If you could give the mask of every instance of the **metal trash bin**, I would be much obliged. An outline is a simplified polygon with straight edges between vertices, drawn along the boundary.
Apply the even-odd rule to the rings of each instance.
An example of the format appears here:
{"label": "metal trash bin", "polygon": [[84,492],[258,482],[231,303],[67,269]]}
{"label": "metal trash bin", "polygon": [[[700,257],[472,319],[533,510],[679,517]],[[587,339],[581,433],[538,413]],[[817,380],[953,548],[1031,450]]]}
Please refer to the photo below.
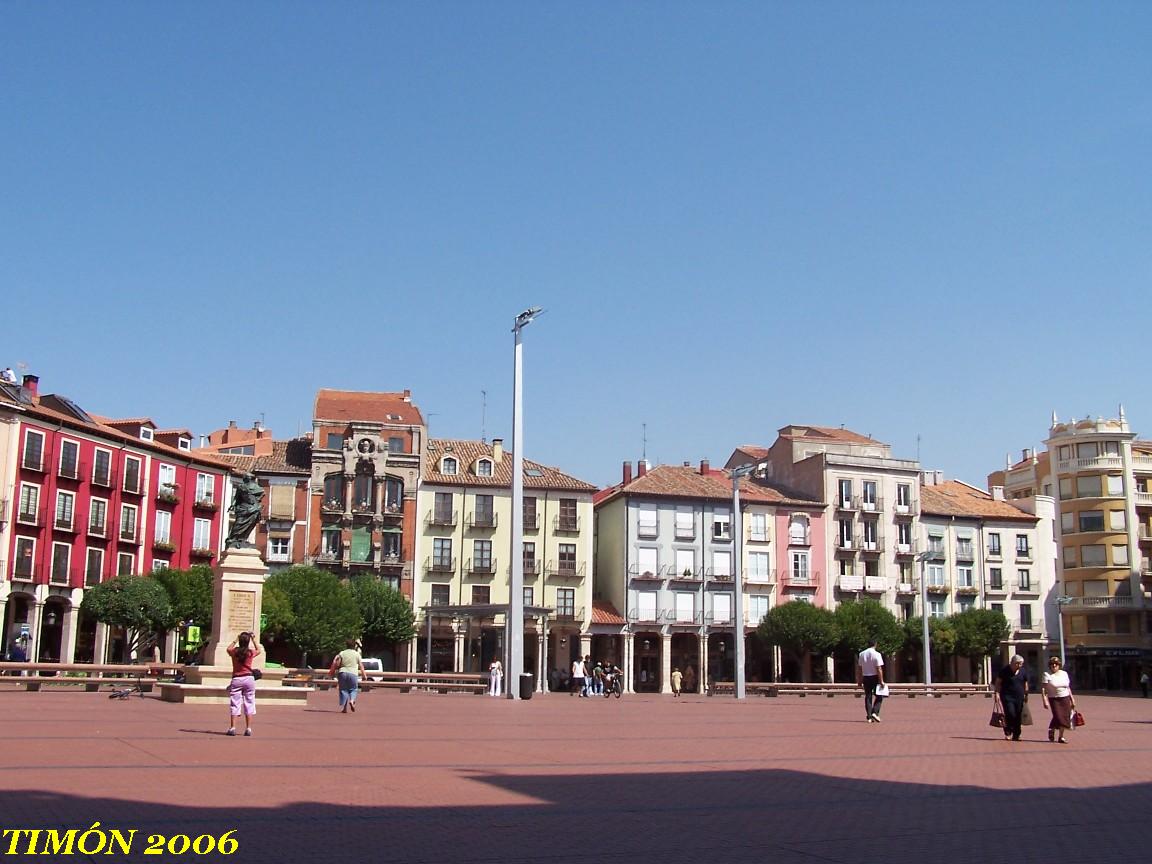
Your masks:
{"label": "metal trash bin", "polygon": [[522,700],[531,699],[535,688],[535,677],[533,673],[521,673],[519,683],[519,695]]}

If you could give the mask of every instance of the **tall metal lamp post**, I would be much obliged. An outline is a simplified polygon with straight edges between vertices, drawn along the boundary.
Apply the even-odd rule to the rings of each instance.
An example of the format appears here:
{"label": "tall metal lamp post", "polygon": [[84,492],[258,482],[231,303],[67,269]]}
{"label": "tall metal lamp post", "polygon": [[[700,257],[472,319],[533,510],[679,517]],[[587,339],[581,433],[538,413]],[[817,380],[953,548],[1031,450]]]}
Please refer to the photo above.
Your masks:
{"label": "tall metal lamp post", "polygon": [[916,556],[920,564],[920,590],[922,610],[922,624],[923,662],[926,693],[932,688],[932,676],[930,652],[929,618],[928,614],[926,572],[926,562],[935,556],[935,552],[929,549]]}
{"label": "tall metal lamp post", "polygon": [[506,621],[507,639],[506,689],[507,699],[520,700],[520,683],[524,662],[523,554],[523,451],[522,384],[522,357],[521,330],[544,311],[538,307],[532,307],[516,316],[513,329],[514,338],[513,427],[512,525],[510,559],[511,563],[510,594]]}
{"label": "tall metal lamp post", "polygon": [[1058,611],[1059,643],[1060,651],[1061,669],[1066,668],[1066,660],[1065,641],[1063,623],[1063,607],[1074,602],[1076,598],[1067,596],[1058,596],[1056,600]]}
{"label": "tall metal lamp post", "polygon": [[761,466],[755,464],[748,464],[731,469],[733,504],[732,524],[733,540],[734,627],[735,631],[734,648],[734,692],[736,700],[746,698],[745,669],[744,598],[743,599],[742,559],[743,525],[740,508],[739,483],[742,478],[750,475]]}

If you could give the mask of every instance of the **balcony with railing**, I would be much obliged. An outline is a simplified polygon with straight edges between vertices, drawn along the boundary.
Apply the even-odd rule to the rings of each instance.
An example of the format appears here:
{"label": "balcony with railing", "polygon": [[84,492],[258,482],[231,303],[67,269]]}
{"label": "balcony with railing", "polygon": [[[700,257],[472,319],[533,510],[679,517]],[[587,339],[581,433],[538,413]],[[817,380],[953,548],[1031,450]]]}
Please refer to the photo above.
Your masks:
{"label": "balcony with railing", "polygon": [[533,558],[524,558],[522,564],[524,578],[533,578],[539,576],[541,571],[541,565],[539,559]]}
{"label": "balcony with railing", "polygon": [[864,580],[864,591],[867,593],[885,593],[888,589],[888,582],[886,577],[877,575],[865,575]]}
{"label": "balcony with railing", "polygon": [[956,557],[957,561],[971,562],[975,560],[975,556],[974,547],[972,543],[957,542],[956,547]]}
{"label": "balcony with railing", "polygon": [[135,525],[122,525],[118,533],[119,540],[124,543],[137,543],[137,531]]}
{"label": "balcony with railing", "polygon": [[375,502],[371,499],[361,499],[352,501],[351,512],[355,515],[374,515],[376,509]]}
{"label": "balcony with railing", "polygon": [[1028,621],[1021,619],[1014,622],[1013,630],[1018,633],[1039,634],[1042,630],[1040,623],[1036,620]]}
{"label": "balcony with railing", "polygon": [[759,570],[748,568],[743,569],[743,578],[746,583],[757,585],[770,585],[775,584],[774,573],[770,570]]}
{"label": "balcony with railing", "polygon": [[856,544],[857,550],[865,554],[874,555],[882,553],[884,550],[883,538],[877,535],[868,540],[863,536],[856,538]]}
{"label": "balcony with railing", "polygon": [[838,575],[837,587],[842,591],[853,591],[851,592],[863,591],[864,587],[864,578],[862,574],[849,573]]}
{"label": "balcony with railing", "polygon": [[1131,596],[1099,596],[1095,597],[1079,597],[1071,598],[1066,602],[1062,601],[1064,606],[1071,610],[1120,609],[1129,609],[1138,607],[1137,598]]}
{"label": "balcony with railing", "polygon": [[856,540],[850,537],[836,536],[834,550],[836,554],[853,555],[857,550]]}
{"label": "balcony with railing", "polygon": [[1135,502],[1137,506],[1152,506],[1152,491],[1135,491],[1134,494]]}
{"label": "balcony with railing", "polygon": [[821,574],[819,571],[806,571],[798,572],[788,569],[781,569],[778,574],[778,582],[786,589],[815,589],[819,587]]}
{"label": "balcony with railing", "polygon": [[948,594],[951,590],[951,586],[947,580],[942,580],[938,579],[934,580],[930,578],[926,585],[926,591],[930,594]]}
{"label": "balcony with railing", "polygon": [[321,564],[334,565],[342,565],[343,561],[343,548],[339,546],[333,547],[323,548],[316,552],[314,556],[314,561]]}
{"label": "balcony with railing", "polygon": [[577,607],[561,606],[556,609],[553,620],[564,623],[573,622],[582,622],[584,618],[584,607]]}
{"label": "balcony with railing", "polygon": [[898,541],[895,545],[895,553],[898,558],[910,558],[915,556],[916,552],[916,544],[909,542],[902,543]]}
{"label": "balcony with railing", "polygon": [[214,557],[216,553],[211,547],[195,546],[190,551],[191,558],[210,559]]}
{"label": "balcony with railing", "polygon": [[174,504],[179,503],[180,500],[178,484],[161,484],[158,488],[156,498],[158,503]]}
{"label": "balcony with railing", "polygon": [[1143,542],[1147,542],[1152,540],[1152,528],[1145,524],[1138,525],[1138,539]]}
{"label": "balcony with railing", "polygon": [[1015,560],[1018,562],[1031,562],[1033,559],[1033,555],[1031,547],[1018,548],[1015,551]]}
{"label": "balcony with railing", "polygon": [[1123,459],[1119,456],[1106,455],[1093,457],[1056,460],[1056,470],[1058,474],[1072,473],[1080,471],[1123,468]]}
{"label": "balcony with railing", "polygon": [[65,461],[59,465],[57,472],[57,476],[64,479],[73,480],[77,480],[81,477],[87,475],[87,465],[76,461],[69,462]]}
{"label": "balcony with railing", "polygon": [[336,514],[342,514],[344,511],[344,501],[336,498],[327,498],[322,501],[320,509],[323,513]]}
{"label": "balcony with railing", "polygon": [[152,544],[152,548],[155,552],[162,553],[171,553],[175,551],[175,544],[170,541],[172,540],[165,538],[158,538],[153,540]]}
{"label": "balcony with railing", "polygon": [[705,571],[705,575],[708,582],[713,583],[730,584],[734,582],[734,576],[731,570],[725,569],[709,568]]}
{"label": "balcony with railing", "polygon": [[456,526],[458,517],[457,511],[437,510],[427,512],[425,524],[430,527],[452,527]]}
{"label": "balcony with railing", "polygon": [[896,585],[896,593],[899,595],[912,595],[917,593],[918,589],[917,584],[914,580],[910,582],[898,582]]}
{"label": "balcony with railing", "polygon": [[546,571],[549,577],[565,579],[581,579],[585,576],[586,562],[560,561],[550,561],[547,566]]}
{"label": "balcony with railing", "polygon": [[455,570],[455,558],[448,556],[431,556],[425,559],[424,566],[424,572],[431,574],[436,574],[453,573]]}
{"label": "balcony with railing", "polygon": [[898,517],[903,517],[907,518],[914,517],[919,514],[920,506],[919,498],[912,498],[904,502],[897,501],[894,507],[894,514]]}
{"label": "balcony with railing", "polygon": [[868,496],[861,496],[859,503],[859,509],[864,512],[873,513],[882,511],[883,507],[883,496],[875,495],[870,500]]}
{"label": "balcony with railing", "polygon": [[469,513],[468,522],[468,527],[473,530],[491,530],[496,528],[498,524],[498,515],[494,512]]}
{"label": "balcony with railing", "polygon": [[695,523],[688,525],[680,524],[676,524],[674,530],[674,536],[677,541],[695,541],[697,534]]}
{"label": "balcony with railing", "polygon": [[215,511],[219,508],[211,492],[201,494],[194,499],[193,506],[196,509],[206,511]]}
{"label": "balcony with railing", "polygon": [[576,516],[568,516],[559,514],[554,517],[553,526],[555,533],[579,533],[581,522],[580,517]]}
{"label": "balcony with railing", "polygon": [[49,584],[53,585],[62,586],[71,585],[73,576],[75,572],[73,568],[53,566],[50,572],[49,579]]}
{"label": "balcony with railing", "polygon": [[1002,579],[997,582],[989,581],[985,589],[987,594],[1006,594],[1008,591],[1008,585]]}
{"label": "balcony with railing", "polygon": [[972,582],[964,583],[959,581],[956,586],[956,591],[957,595],[971,596],[975,596],[979,594],[979,586]]}
{"label": "balcony with railing", "polygon": [[693,568],[685,568],[681,570],[677,570],[674,564],[668,568],[668,578],[673,581],[683,582],[698,583],[702,581],[703,575],[701,571]]}
{"label": "balcony with railing", "polygon": [[1031,580],[1024,581],[1019,580],[1013,583],[1012,589],[1016,594],[1038,595],[1040,592],[1039,582]]}
{"label": "balcony with railing", "polygon": [[523,530],[526,532],[534,532],[539,530],[539,515],[538,511],[523,514]]}
{"label": "balcony with railing", "polygon": [[639,564],[631,564],[628,569],[628,574],[631,579],[646,581],[662,582],[665,577],[662,573],[659,568],[641,570]]}
{"label": "balcony with railing", "polygon": [[465,572],[470,576],[477,576],[490,577],[496,572],[497,564],[496,559],[484,558],[471,558],[466,561]]}
{"label": "balcony with railing", "polygon": [[53,525],[54,531],[61,532],[73,533],[75,529],[73,514],[69,513],[65,514],[57,513],[54,520]]}
{"label": "balcony with railing", "polygon": [[930,559],[937,561],[942,561],[946,559],[946,552],[944,544],[941,542],[930,542],[926,550]]}
{"label": "balcony with railing", "polygon": [[855,496],[842,496],[838,495],[836,501],[836,509],[845,512],[855,511],[859,509],[859,498]]}
{"label": "balcony with railing", "polygon": [[17,513],[16,520],[19,524],[38,527],[43,525],[44,508],[29,508],[22,505]]}

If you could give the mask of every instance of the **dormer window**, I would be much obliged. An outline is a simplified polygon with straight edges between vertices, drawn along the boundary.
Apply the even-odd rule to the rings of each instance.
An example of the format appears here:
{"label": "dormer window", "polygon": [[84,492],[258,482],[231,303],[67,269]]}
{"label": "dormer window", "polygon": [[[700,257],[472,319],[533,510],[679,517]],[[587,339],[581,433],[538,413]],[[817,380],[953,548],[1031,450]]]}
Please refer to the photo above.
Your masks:
{"label": "dormer window", "polygon": [[456,475],[458,472],[458,462],[454,457],[444,456],[441,461],[441,473],[445,475]]}
{"label": "dormer window", "polygon": [[477,476],[486,477],[491,477],[493,473],[493,462],[489,459],[483,458],[478,460],[476,467],[476,472]]}
{"label": "dormer window", "polygon": [[186,437],[182,437],[178,439],[178,449],[185,451],[191,451],[191,439]]}
{"label": "dormer window", "polygon": [[150,441],[154,440],[153,430],[148,427],[140,427],[140,436],[141,440]]}

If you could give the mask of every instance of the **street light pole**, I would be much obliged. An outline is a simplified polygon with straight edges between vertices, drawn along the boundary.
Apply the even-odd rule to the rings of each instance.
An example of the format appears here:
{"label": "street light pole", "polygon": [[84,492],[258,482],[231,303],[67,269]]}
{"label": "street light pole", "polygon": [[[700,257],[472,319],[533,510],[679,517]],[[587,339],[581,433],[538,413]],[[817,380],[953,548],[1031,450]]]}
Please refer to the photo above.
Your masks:
{"label": "street light pole", "polygon": [[922,608],[922,628],[923,660],[925,684],[925,691],[930,692],[932,685],[932,674],[930,656],[930,641],[927,599],[926,570],[926,562],[933,554],[932,550],[927,550],[919,555],[921,583],[920,588]]}
{"label": "street light pole", "polygon": [[1058,619],[1061,668],[1066,668],[1066,662],[1065,639],[1063,625],[1063,607],[1073,602],[1075,598],[1066,596],[1058,596],[1056,600],[1058,607]]}
{"label": "street light pole", "polygon": [[734,558],[733,567],[735,636],[734,653],[734,688],[735,698],[743,700],[746,696],[745,667],[744,601],[743,594],[742,564],[743,560],[743,526],[740,506],[739,483],[742,478],[752,474],[759,466],[755,464],[748,464],[731,469],[733,505],[732,521]]}
{"label": "street light pole", "polygon": [[524,659],[523,558],[523,429],[522,406],[522,357],[521,330],[544,310],[538,307],[533,307],[515,316],[514,327],[513,434],[512,508],[510,595],[505,625],[507,634],[506,698],[520,700],[520,677],[523,671]]}

